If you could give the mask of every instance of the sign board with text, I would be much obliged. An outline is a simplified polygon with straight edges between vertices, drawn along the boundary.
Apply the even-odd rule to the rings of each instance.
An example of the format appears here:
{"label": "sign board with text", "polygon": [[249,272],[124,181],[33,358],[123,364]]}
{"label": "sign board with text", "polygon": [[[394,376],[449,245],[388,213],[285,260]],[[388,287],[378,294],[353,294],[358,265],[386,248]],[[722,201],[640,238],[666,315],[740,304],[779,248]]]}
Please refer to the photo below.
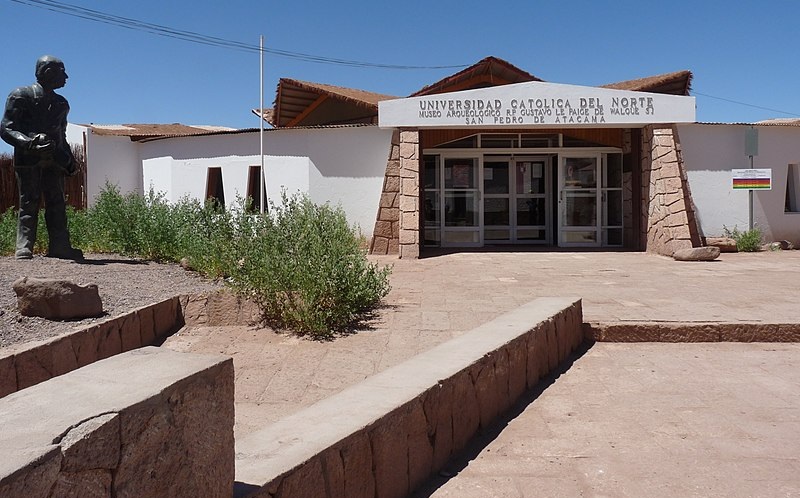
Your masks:
{"label": "sign board with text", "polygon": [[732,169],[732,186],[734,190],[744,189],[749,190],[771,190],[771,186],[772,170],[768,168],[764,169]]}
{"label": "sign board with text", "polygon": [[405,127],[427,128],[444,127],[452,128],[477,127],[485,128],[498,127],[533,128],[540,127],[640,127],[649,124],[692,123],[696,121],[695,98],[691,97],[538,82],[526,82],[479,89],[383,101],[379,103],[379,126],[384,128]]}

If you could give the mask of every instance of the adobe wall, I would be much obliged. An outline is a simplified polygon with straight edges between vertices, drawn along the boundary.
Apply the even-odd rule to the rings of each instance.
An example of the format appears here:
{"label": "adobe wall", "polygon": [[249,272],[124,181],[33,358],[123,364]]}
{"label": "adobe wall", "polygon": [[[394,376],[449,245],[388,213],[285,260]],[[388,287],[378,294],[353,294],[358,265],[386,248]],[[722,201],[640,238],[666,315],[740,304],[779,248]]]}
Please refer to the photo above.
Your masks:
{"label": "adobe wall", "polygon": [[234,475],[234,376],[232,358],[180,353],[154,347],[148,347],[109,358],[0,399],[0,419],[4,422],[0,435],[0,494],[3,498],[128,497],[147,498],[166,497],[191,497],[228,498],[232,494]]}
{"label": "adobe wall", "polygon": [[360,383],[236,441],[236,497],[286,498],[295,497],[401,498],[409,495],[467,445],[472,437],[492,424],[496,417],[508,410],[519,397],[560,364],[583,340],[581,301],[567,298],[540,298],[396,366],[369,377]]}
{"label": "adobe wall", "polygon": [[644,128],[642,132],[642,197],[641,242],[646,251],[671,256],[679,249],[697,247],[701,245],[688,183],[683,163],[677,129],[673,126],[651,125]]}

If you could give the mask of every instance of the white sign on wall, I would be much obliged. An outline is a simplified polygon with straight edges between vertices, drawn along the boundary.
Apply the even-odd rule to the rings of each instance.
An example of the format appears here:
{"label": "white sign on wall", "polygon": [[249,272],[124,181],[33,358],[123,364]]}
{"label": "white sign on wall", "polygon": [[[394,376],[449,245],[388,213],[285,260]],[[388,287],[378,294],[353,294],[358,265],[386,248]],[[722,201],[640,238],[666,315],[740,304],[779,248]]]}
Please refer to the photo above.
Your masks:
{"label": "white sign on wall", "polygon": [[409,127],[610,127],[621,125],[634,127],[660,123],[692,123],[696,121],[694,97],[627,91],[539,82],[527,82],[481,89],[383,101],[379,103],[379,126],[386,128]]}

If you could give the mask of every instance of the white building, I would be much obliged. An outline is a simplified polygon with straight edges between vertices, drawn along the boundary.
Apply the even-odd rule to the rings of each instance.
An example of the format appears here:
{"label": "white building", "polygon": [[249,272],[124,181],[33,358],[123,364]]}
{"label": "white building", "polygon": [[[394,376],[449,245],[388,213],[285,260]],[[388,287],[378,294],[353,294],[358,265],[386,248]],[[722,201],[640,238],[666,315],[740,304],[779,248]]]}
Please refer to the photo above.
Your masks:
{"label": "white building", "polygon": [[[600,88],[546,83],[500,59],[491,57],[402,99],[374,93],[281,78],[273,108],[262,113],[274,127],[264,132],[266,193],[270,200],[277,200],[281,190],[306,192],[314,202],[338,204],[371,241],[371,251],[416,258],[423,247],[470,247],[509,244],[573,247],[619,247],[671,255],[676,249],[702,245],[704,237],[723,235],[724,228],[746,230],[749,216],[748,192],[732,188],[732,170],[752,167],[744,149],[746,129],[757,128],[759,144],[752,168],[771,169],[771,189],[754,192],[754,221],[768,240],[789,240],[800,246],[800,123],[777,121],[759,124],[696,124],[694,98],[689,96],[691,73],[684,71],[607,85]],[[182,197],[215,198],[230,205],[239,196],[259,197],[259,130],[226,130],[170,125],[111,127],[70,125],[68,139],[86,145],[88,172],[86,186],[89,202],[109,180],[123,190],[143,192],[152,188],[174,202]]]}

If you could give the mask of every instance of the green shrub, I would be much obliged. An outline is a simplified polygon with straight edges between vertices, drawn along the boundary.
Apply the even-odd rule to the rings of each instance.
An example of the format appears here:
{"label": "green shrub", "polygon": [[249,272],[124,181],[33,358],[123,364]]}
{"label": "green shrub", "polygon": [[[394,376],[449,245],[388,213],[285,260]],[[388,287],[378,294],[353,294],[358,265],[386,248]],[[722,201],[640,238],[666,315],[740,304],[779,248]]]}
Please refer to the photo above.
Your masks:
{"label": "green shrub", "polygon": [[8,208],[4,213],[0,213],[0,254],[5,255],[13,254],[15,250],[16,244],[17,210],[16,212],[13,208]]}
{"label": "green shrub", "polygon": [[[354,324],[389,292],[390,267],[380,268],[367,260],[362,237],[348,224],[343,209],[316,205],[303,195],[289,196],[283,194],[281,206],[272,205],[270,214],[253,214],[249,199],[239,199],[230,211],[214,202],[202,203],[186,198],[173,205],[151,190],[146,196],[131,193],[122,196],[116,186],[107,183],[92,207],[84,212],[67,209],[72,244],[87,251],[117,253],[150,260],[178,262],[185,259],[191,268],[211,278],[223,278],[234,290],[257,303],[267,324],[320,338],[328,338]],[[10,210],[0,217],[0,248],[4,254],[14,254],[17,213]],[[43,253],[48,243],[42,209],[40,216],[36,250]]]}
{"label": "green shrub", "polygon": [[355,322],[361,314],[377,305],[390,289],[388,279],[391,267],[380,268],[366,259],[359,235],[348,223],[342,209],[313,203],[305,196],[287,197],[284,193],[281,206],[271,205],[271,214],[250,216],[248,225],[237,230],[242,237],[234,245],[238,250],[230,278],[231,286],[255,301],[259,306],[267,323],[277,327],[291,328],[301,334],[310,334],[317,338],[329,338]]}
{"label": "green shrub", "polygon": [[226,277],[230,272],[230,268],[234,263],[234,255],[235,250],[232,246],[239,240],[240,236],[237,232],[237,218],[222,208],[218,203],[211,201],[202,204],[197,201],[184,199],[174,206],[173,215],[175,222],[176,239],[175,244],[176,252],[176,260],[186,259],[192,268],[212,278]]}
{"label": "green shrub", "polygon": [[178,235],[182,232],[178,231],[178,221],[173,214],[174,209],[165,199],[162,193],[156,193],[151,189],[145,197],[133,192],[122,196],[117,187],[108,183],[95,200],[95,204],[88,212],[85,224],[86,234],[83,240],[87,249],[98,252],[111,252],[158,261],[175,261],[179,252]]}
{"label": "green shrub", "polygon": [[[0,214],[0,255],[9,255],[14,254],[16,247],[16,232],[17,228],[18,212],[11,207],[4,213]],[[85,232],[84,225],[86,220],[85,213],[80,211],[76,211],[71,206],[67,206],[67,220],[73,246],[80,246],[82,237]],[[37,236],[34,251],[40,253],[46,253],[49,243],[49,235],[47,231],[45,217],[45,209],[40,209],[38,214],[37,227]]]}
{"label": "green shrub", "polygon": [[762,241],[762,235],[760,230],[756,227],[750,230],[740,232],[736,226],[731,230],[726,227],[722,227],[726,236],[735,240],[737,245],[737,250],[741,252],[756,252],[761,249]]}

